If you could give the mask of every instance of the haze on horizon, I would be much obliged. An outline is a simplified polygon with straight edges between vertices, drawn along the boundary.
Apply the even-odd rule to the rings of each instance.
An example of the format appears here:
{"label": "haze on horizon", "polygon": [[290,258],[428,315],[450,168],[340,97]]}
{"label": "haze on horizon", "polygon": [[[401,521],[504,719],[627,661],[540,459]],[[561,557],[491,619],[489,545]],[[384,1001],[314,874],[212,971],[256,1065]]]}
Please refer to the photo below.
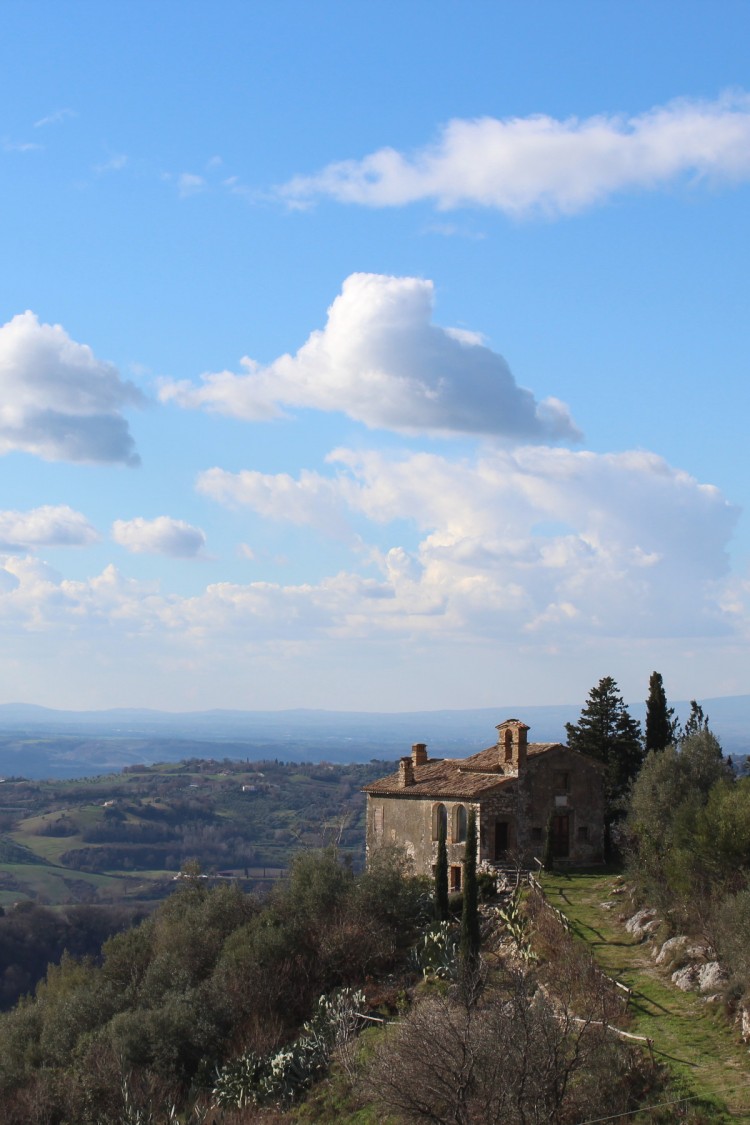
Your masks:
{"label": "haze on horizon", "polygon": [[267,5],[58,5],[6,5],[0,59],[10,93],[1,130],[3,271],[0,275],[0,617],[5,633],[0,700],[79,710],[110,708],[391,711],[581,703],[601,676],[613,675],[627,699],[644,699],[650,671],[661,670],[670,699],[742,695],[748,687],[748,275],[741,253],[750,219],[750,10],[729,0],[719,21],[702,3],[654,8],[542,1],[534,6],[435,3],[368,7],[286,0]]}

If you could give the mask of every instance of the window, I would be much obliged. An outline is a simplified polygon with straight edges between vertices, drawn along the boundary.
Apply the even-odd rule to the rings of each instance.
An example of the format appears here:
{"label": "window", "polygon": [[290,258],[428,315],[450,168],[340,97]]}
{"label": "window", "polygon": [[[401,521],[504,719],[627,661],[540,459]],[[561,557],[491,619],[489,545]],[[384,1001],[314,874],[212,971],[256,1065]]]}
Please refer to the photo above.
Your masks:
{"label": "window", "polygon": [[587,843],[589,839],[589,830],[588,826],[579,826],[577,832],[577,838],[579,842],[583,843]]}
{"label": "window", "polygon": [[441,804],[433,805],[432,818],[432,836],[433,840],[438,840],[440,833],[440,826],[443,826],[447,839],[447,811],[445,805]]}
{"label": "window", "polygon": [[504,742],[505,760],[506,764],[512,762],[513,758],[513,748],[512,733],[510,730],[506,730],[503,736]]}
{"label": "window", "polygon": [[458,843],[464,843],[467,837],[468,815],[465,806],[461,805],[457,805],[454,809],[453,816],[453,842]]}
{"label": "window", "polygon": [[570,774],[566,771],[555,771],[553,778],[554,789],[556,793],[566,793],[569,791],[570,781]]}
{"label": "window", "polygon": [[531,832],[532,840],[539,843],[542,839],[542,828],[537,826],[533,827]]}
{"label": "window", "polygon": [[459,865],[450,866],[450,890],[455,893],[461,891],[461,878],[462,870]]}

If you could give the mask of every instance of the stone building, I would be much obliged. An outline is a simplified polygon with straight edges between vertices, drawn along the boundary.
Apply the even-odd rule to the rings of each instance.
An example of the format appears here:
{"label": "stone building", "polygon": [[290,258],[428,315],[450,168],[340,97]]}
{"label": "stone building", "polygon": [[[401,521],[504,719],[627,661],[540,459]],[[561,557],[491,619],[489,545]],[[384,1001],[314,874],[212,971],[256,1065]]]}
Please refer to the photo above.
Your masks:
{"label": "stone building", "polygon": [[603,764],[559,743],[528,743],[528,725],[511,718],[497,727],[498,739],[494,745],[466,759],[429,759],[426,744],[414,744],[411,755],[401,759],[397,771],[364,787],[367,798],[367,861],[380,846],[397,845],[404,847],[414,862],[416,873],[431,875],[436,859],[440,821],[445,821],[451,890],[459,890],[469,810],[475,808],[478,836],[478,860],[501,864],[512,862],[529,863],[542,852],[549,825],[554,853],[560,864],[583,865],[602,860],[604,828]]}

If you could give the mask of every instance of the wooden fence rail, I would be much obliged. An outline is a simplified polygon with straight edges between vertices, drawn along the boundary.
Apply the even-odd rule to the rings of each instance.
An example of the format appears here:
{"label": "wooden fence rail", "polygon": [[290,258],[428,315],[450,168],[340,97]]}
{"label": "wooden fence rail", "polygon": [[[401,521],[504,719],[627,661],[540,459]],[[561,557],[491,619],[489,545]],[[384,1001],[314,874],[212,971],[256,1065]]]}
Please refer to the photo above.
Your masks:
{"label": "wooden fence rail", "polygon": [[[534,874],[529,872],[528,881],[531,888],[539,897],[543,905],[552,913],[567,932],[571,933],[571,924],[566,915],[549,901],[541,884]],[[626,1010],[632,998],[632,989],[628,986],[609,976],[596,966],[597,973],[612,986],[623,994]],[[541,861],[535,858],[535,862],[542,868]]]}

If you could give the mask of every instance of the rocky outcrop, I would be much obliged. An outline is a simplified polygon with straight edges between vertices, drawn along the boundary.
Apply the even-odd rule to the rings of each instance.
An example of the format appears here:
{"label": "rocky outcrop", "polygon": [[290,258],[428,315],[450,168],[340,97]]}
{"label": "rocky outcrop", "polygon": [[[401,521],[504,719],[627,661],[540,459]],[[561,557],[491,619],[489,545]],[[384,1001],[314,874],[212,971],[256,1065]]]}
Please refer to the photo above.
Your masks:
{"label": "rocky outcrop", "polygon": [[727,982],[728,976],[718,961],[711,961],[697,967],[697,982],[698,990],[703,994],[714,994],[720,991]]}
{"label": "rocky outcrop", "polygon": [[691,964],[672,973],[671,979],[675,986],[683,991],[692,991],[697,987],[699,970],[697,965]]}
{"label": "rocky outcrop", "polygon": [[668,963],[678,957],[685,956],[690,939],[687,935],[677,935],[664,942],[654,953],[655,963],[658,965]]}
{"label": "rocky outcrop", "polygon": [[659,928],[660,922],[655,909],[646,907],[642,909],[626,921],[625,926],[626,931],[630,933],[638,940],[643,941],[648,936]]}
{"label": "rocky outcrop", "polygon": [[671,981],[683,991],[698,991],[703,995],[709,995],[715,999],[728,980],[727,974],[718,961],[711,961],[702,964],[692,963],[671,973]]}

